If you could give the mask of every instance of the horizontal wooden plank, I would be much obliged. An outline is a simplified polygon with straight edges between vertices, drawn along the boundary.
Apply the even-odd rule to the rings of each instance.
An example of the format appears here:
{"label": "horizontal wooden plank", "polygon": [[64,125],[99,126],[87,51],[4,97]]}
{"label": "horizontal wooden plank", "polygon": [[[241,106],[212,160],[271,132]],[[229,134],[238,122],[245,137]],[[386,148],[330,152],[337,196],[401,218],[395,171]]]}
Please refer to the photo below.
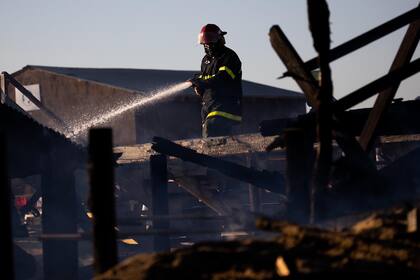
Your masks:
{"label": "horizontal wooden plank", "polygon": [[[176,141],[173,142],[192,149],[200,153],[216,157],[220,157],[253,153],[258,153],[265,152],[265,147],[273,141],[274,137],[263,137],[258,134],[246,134],[240,135],[222,137],[187,139]],[[149,156],[154,153],[150,143],[138,145],[114,147],[114,153],[119,154],[117,161],[118,164],[125,164],[146,162],[149,160]]]}
{"label": "horizontal wooden plank", "polygon": [[[271,143],[275,137],[263,137],[258,134],[247,134],[245,135],[239,135],[232,137],[221,137],[221,139],[225,138],[226,146],[221,145],[213,146],[209,145],[207,146],[202,144],[211,139],[206,140],[201,138],[197,139],[193,139],[176,141],[174,142],[181,145],[201,152],[208,155],[222,157],[234,155],[246,155],[249,153],[260,153],[267,156],[267,160],[274,158],[278,160],[285,160],[285,154],[283,149],[277,149],[273,152],[267,153],[264,148]],[[151,154],[155,153],[151,148],[151,143],[129,146],[120,146],[114,148],[114,153],[118,155],[117,164],[122,165],[147,163]],[[380,143],[386,143],[411,142],[420,142],[420,134],[411,134],[409,135],[402,135],[384,136],[380,137]],[[178,166],[183,161],[170,157],[169,166]],[[202,146],[202,149],[195,149]]]}

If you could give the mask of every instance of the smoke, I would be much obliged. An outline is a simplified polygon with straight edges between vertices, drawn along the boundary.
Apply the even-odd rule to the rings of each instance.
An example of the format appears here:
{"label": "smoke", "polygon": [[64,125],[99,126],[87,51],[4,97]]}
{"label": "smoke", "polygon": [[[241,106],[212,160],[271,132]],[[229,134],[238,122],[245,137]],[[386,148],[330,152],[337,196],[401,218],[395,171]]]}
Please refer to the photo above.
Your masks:
{"label": "smoke", "polygon": [[81,142],[83,137],[90,128],[98,126],[115,118],[126,112],[143,107],[152,105],[162,101],[177,94],[191,86],[191,83],[187,81],[154,91],[144,96],[136,96],[128,101],[118,104],[113,104],[109,107],[105,109],[100,109],[92,114],[81,115],[70,124],[67,129],[66,136],[76,142]]}

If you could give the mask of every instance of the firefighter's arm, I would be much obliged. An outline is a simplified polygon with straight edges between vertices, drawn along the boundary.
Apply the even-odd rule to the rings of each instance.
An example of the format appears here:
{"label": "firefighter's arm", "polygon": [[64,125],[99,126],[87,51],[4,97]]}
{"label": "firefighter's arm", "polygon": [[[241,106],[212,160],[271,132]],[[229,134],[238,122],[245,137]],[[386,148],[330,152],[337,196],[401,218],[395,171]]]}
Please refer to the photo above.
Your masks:
{"label": "firefighter's arm", "polygon": [[237,79],[239,74],[241,73],[241,64],[240,60],[236,57],[230,57],[225,60],[219,68],[217,74],[206,76],[200,76],[200,82],[198,86],[201,88],[210,88],[219,86],[223,86],[224,83]]}

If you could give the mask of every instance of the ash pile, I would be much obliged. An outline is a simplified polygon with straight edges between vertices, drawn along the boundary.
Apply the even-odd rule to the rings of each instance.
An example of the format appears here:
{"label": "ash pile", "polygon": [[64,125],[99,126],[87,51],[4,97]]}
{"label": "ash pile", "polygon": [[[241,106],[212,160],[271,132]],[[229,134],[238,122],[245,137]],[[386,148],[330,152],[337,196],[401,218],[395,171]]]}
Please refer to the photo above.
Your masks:
{"label": "ash pile", "polygon": [[[99,280],[114,279],[215,279],[276,279],[284,277],[295,279],[316,279],[334,276],[347,279],[357,276],[401,276],[405,279],[418,279],[420,275],[420,236],[418,216],[420,209],[406,205],[371,214],[357,222],[350,222],[358,217],[348,217],[334,222],[321,228],[300,226],[295,224],[262,218],[257,220],[257,227],[273,232],[277,236],[267,240],[249,239],[240,241],[220,242],[205,242],[169,253],[142,254],[127,259],[105,273],[95,278]],[[325,227],[344,227],[340,229],[325,229]]]}

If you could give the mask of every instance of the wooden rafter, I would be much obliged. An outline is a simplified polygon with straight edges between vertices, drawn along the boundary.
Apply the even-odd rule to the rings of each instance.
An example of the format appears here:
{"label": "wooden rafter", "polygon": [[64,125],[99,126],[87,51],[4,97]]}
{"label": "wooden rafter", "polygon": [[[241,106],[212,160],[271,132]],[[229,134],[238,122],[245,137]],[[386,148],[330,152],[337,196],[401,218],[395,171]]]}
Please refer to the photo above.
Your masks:
{"label": "wooden rafter", "polygon": [[[392,86],[380,92],[378,95],[373,108],[369,115],[368,119],[361,134],[359,141],[363,149],[368,151],[372,145],[373,139],[378,126],[384,114],[394,98],[400,84],[401,83],[397,83]],[[393,71],[407,65],[410,61],[417,47],[420,36],[420,18],[410,25],[405,35],[391,67],[389,71]]]}
{"label": "wooden rafter", "polygon": [[295,80],[304,93],[308,104],[312,107],[317,108],[317,97],[319,89],[317,85],[317,81],[305,67],[303,62],[299,55],[290,42],[284,33],[278,25],[274,25],[276,26],[272,26],[269,32],[270,41],[273,48],[282,61],[285,65],[291,75]]}
{"label": "wooden rafter", "polygon": [[[420,19],[420,6],[413,9],[370,30],[342,44],[331,49],[329,55],[329,62],[334,61],[342,57],[379,39],[416,20]],[[304,67],[309,71],[313,70],[319,67],[319,62],[318,57],[314,57],[304,63]],[[282,75],[284,76],[288,76],[290,72],[287,72]]]}

